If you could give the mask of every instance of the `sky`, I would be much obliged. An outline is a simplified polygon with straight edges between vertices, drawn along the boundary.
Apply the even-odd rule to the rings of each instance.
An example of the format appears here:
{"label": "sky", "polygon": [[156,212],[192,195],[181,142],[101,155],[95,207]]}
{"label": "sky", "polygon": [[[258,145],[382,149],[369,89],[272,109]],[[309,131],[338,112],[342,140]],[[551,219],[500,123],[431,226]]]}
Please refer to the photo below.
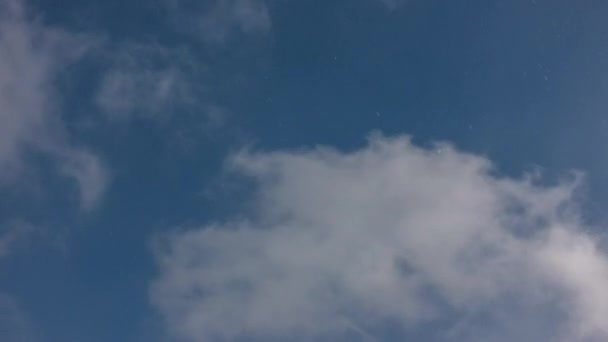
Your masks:
{"label": "sky", "polygon": [[606,341],[608,337],[608,168],[603,147],[608,140],[608,3],[597,0],[442,1],[438,0],[199,0],[101,1],[85,0],[0,0],[0,340],[10,342],[60,342],[387,341]]}

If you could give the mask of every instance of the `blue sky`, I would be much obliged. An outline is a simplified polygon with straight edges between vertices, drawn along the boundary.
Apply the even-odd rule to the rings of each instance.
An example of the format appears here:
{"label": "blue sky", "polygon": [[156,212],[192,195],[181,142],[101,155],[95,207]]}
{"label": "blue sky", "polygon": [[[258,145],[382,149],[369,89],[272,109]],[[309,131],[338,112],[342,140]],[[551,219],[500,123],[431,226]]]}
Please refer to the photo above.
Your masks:
{"label": "blue sky", "polygon": [[598,341],[608,339],[608,252],[605,238],[608,173],[602,149],[608,137],[608,83],[607,4],[600,1],[524,0],[518,1],[354,0],[226,0],[82,1],[0,0],[0,340],[5,341],[492,341]]}

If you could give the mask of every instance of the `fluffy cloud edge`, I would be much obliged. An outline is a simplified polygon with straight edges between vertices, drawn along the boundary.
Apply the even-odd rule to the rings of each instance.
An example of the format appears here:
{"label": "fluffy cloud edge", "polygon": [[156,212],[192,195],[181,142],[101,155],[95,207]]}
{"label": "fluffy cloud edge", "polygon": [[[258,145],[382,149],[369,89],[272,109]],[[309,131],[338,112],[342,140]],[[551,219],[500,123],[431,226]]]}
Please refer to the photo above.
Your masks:
{"label": "fluffy cloud edge", "polygon": [[447,144],[437,144],[431,149],[414,146],[408,137],[387,138],[376,134],[366,148],[346,153],[324,148],[303,151],[241,152],[229,160],[231,170],[253,179],[257,186],[250,213],[230,221],[175,233],[160,238],[155,251],[161,272],[150,288],[151,301],[165,318],[172,335],[190,341],[237,340],[241,338],[280,339],[346,338],[353,335],[365,339],[382,333],[382,323],[395,322],[403,328],[402,334],[419,333],[428,322],[443,322],[445,328],[433,338],[502,341],[532,337],[541,340],[584,340],[607,337],[608,298],[601,289],[608,287],[608,259],[599,244],[601,237],[590,234],[577,212],[575,194],[583,177],[577,173],[552,186],[538,184],[531,175],[520,179],[497,176],[489,159],[460,151]]}

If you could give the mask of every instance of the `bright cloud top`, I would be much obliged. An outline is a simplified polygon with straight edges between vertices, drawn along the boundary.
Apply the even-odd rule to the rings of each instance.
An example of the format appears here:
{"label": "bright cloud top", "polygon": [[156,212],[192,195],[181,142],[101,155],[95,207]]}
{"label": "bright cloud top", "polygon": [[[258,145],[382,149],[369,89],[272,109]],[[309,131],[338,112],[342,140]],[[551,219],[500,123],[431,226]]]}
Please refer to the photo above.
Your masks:
{"label": "bright cloud top", "polygon": [[368,147],[348,154],[321,148],[307,151],[262,153],[239,153],[229,163],[236,171],[254,179],[258,187],[254,200],[254,214],[222,224],[211,225],[165,237],[156,251],[162,272],[151,288],[151,298],[166,319],[173,335],[193,341],[233,340],[241,338],[280,339],[351,338],[372,339],[388,321],[402,326],[404,334],[413,334],[422,326],[434,322],[442,327],[431,329],[433,338],[443,340],[583,340],[608,337],[608,299],[602,290],[608,287],[608,259],[598,245],[599,241],[584,231],[572,199],[580,179],[578,175],[553,186],[539,186],[533,177],[514,179],[496,176],[488,160],[441,144],[432,149],[418,148],[406,138],[373,137]]}

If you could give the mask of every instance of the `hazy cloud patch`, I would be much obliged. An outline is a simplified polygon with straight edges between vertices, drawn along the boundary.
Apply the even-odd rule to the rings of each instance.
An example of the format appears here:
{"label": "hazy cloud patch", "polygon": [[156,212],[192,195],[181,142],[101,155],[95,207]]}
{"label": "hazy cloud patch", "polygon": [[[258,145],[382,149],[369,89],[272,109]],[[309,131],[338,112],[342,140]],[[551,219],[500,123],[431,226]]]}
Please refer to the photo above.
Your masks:
{"label": "hazy cloud patch", "polygon": [[200,106],[202,87],[197,77],[202,77],[203,69],[203,64],[196,62],[194,57],[183,49],[171,49],[155,44],[145,44],[131,43],[111,47],[114,52],[110,57],[110,66],[103,74],[95,99],[96,103],[105,115],[114,120],[122,120],[137,117],[153,119],[165,119],[177,109]]}
{"label": "hazy cloud patch", "polygon": [[34,332],[33,325],[30,319],[14,298],[6,294],[0,293],[0,338],[2,341],[13,342],[33,342],[41,340],[38,335]]}
{"label": "hazy cloud patch", "polygon": [[222,45],[236,35],[242,34],[251,35],[262,34],[268,31],[272,25],[267,2],[263,0],[214,0],[205,2],[186,0],[167,0],[167,4],[176,25],[198,36],[206,43],[216,45]]}
{"label": "hazy cloud patch", "polygon": [[[24,155],[29,148],[51,156],[61,168],[74,159],[86,160],[87,166],[80,169],[88,175],[81,174],[76,178],[83,202],[92,203],[91,194],[101,195],[99,184],[105,183],[102,163],[97,156],[69,143],[69,137],[61,116],[61,95],[56,87],[56,77],[70,64],[77,60],[96,42],[96,38],[72,33],[56,28],[45,26],[40,19],[29,13],[21,0],[1,0],[0,8],[0,184],[6,185],[14,183],[24,172],[25,164]],[[90,184],[97,189],[87,188]],[[86,182],[81,182],[85,178],[90,180]],[[76,176],[73,172],[68,176]]]}

